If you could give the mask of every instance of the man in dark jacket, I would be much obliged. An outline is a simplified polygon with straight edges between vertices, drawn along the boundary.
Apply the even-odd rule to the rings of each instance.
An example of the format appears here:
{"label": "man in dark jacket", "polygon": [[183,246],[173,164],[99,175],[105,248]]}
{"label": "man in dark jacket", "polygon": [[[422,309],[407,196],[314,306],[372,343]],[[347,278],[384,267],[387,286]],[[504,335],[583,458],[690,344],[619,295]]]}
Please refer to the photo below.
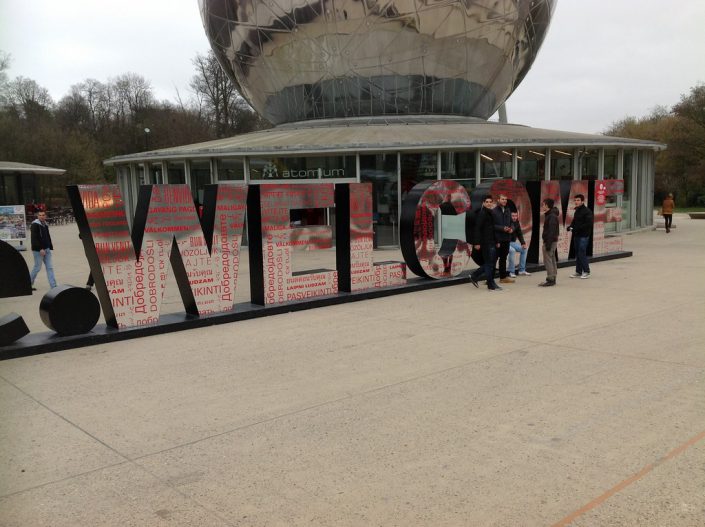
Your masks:
{"label": "man in dark jacket", "polygon": [[548,198],[542,201],[541,210],[544,215],[544,224],[542,236],[542,253],[544,265],[547,273],[546,280],[538,285],[541,287],[547,287],[556,285],[557,269],[557,254],[556,252],[559,234],[559,211],[554,205],[554,200]]}
{"label": "man in dark jacket", "polygon": [[31,235],[31,246],[34,258],[34,266],[30,274],[32,286],[32,290],[36,290],[34,282],[43,262],[45,266],[50,287],[53,288],[57,286],[54,274],[52,259],[52,253],[53,247],[48,225],[46,222],[46,212],[42,211],[37,213],[37,218],[32,223],[30,227]]}
{"label": "man in dark jacket", "polygon": [[590,269],[587,254],[587,250],[593,226],[593,212],[584,204],[585,196],[582,194],[577,194],[574,198],[575,209],[572,223],[566,229],[572,232],[573,243],[575,248],[576,268],[575,273],[570,276],[572,278],[588,279],[590,275]]}
{"label": "man in dark jacket", "polygon": [[494,202],[491,195],[485,195],[483,198],[482,208],[479,212],[476,219],[473,250],[481,250],[484,262],[484,270],[487,286],[490,291],[495,291],[503,289],[494,281],[494,271],[497,258],[497,249],[498,243],[496,238],[494,221],[492,210],[494,206]]}
{"label": "man in dark jacket", "polygon": [[504,194],[499,194],[496,207],[491,211],[494,219],[496,240],[498,241],[497,256],[499,268],[500,283],[513,283],[516,281],[509,277],[507,271],[507,260],[512,231],[511,224],[511,212],[508,206],[508,197]]}

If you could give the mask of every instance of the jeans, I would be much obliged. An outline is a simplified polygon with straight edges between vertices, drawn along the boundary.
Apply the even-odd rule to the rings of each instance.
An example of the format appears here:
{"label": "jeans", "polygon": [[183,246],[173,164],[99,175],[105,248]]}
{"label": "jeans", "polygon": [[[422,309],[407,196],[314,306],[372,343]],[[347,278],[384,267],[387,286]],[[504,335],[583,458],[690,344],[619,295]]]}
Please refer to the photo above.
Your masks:
{"label": "jeans", "polygon": [[484,261],[484,271],[488,287],[493,288],[497,285],[494,279],[494,272],[497,259],[497,247],[493,244],[483,244],[482,249]]}
{"label": "jeans", "polygon": [[33,284],[40,270],[43,262],[45,266],[50,287],[53,288],[57,286],[53,269],[52,256],[52,251],[46,248],[44,256],[40,255],[40,251],[33,251],[34,261],[34,266],[30,274],[31,282]]}
{"label": "jeans", "polygon": [[526,263],[528,250],[522,247],[521,243],[517,241],[512,241],[514,242],[510,242],[508,256],[508,269],[509,273],[515,273],[515,255],[518,250],[520,254],[519,272],[526,272]]}
{"label": "jeans", "polygon": [[573,241],[575,246],[576,268],[576,274],[590,273],[590,270],[587,255],[587,249],[589,241],[589,237],[574,237]]}

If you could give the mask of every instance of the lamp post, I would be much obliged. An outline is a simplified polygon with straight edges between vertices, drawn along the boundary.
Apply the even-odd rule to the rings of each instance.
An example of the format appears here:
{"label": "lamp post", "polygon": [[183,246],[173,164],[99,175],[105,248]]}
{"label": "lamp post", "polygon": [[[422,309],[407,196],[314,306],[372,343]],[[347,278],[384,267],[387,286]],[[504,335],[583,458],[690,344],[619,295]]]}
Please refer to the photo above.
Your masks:
{"label": "lamp post", "polygon": [[150,128],[146,127],[144,128],[145,140],[145,150],[149,150],[149,143],[148,138],[151,131]]}

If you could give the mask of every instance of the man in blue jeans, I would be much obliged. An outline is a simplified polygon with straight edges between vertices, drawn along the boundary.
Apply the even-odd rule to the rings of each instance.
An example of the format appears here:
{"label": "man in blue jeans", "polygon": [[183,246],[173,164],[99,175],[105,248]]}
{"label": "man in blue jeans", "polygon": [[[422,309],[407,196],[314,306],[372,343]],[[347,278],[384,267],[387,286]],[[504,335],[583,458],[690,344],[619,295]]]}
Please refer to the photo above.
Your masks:
{"label": "man in blue jeans", "polygon": [[528,249],[521,228],[519,221],[519,216],[517,211],[511,211],[511,222],[510,226],[512,229],[508,255],[508,264],[507,268],[511,279],[517,276],[515,273],[515,256],[516,252],[520,252],[520,259],[518,275],[522,276],[531,276],[526,270],[526,264]]}
{"label": "man in blue jeans", "polygon": [[590,269],[587,254],[587,250],[593,226],[593,213],[585,204],[585,196],[581,194],[577,194],[574,198],[575,209],[572,223],[566,229],[573,232],[572,238],[575,249],[576,267],[575,273],[569,276],[572,278],[588,279],[590,275]]}
{"label": "man in blue jeans", "polygon": [[30,227],[31,235],[31,246],[34,258],[34,266],[30,274],[32,286],[32,291],[36,290],[34,283],[43,263],[45,266],[50,287],[53,288],[57,286],[54,274],[52,259],[52,254],[53,246],[49,231],[49,227],[46,221],[46,212],[42,211],[37,213],[37,218],[32,223]]}

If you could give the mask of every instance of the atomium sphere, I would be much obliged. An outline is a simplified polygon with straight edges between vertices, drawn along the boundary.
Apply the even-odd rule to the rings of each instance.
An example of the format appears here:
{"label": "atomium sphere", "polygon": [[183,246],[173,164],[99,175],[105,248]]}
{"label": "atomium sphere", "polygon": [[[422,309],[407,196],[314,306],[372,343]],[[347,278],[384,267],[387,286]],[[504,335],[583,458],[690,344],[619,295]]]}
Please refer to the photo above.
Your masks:
{"label": "atomium sphere", "polygon": [[488,119],[513,91],[529,70],[545,37],[557,0],[198,0],[207,36],[218,60],[248,102],[262,115],[275,124],[313,119],[403,115],[457,115]]}

